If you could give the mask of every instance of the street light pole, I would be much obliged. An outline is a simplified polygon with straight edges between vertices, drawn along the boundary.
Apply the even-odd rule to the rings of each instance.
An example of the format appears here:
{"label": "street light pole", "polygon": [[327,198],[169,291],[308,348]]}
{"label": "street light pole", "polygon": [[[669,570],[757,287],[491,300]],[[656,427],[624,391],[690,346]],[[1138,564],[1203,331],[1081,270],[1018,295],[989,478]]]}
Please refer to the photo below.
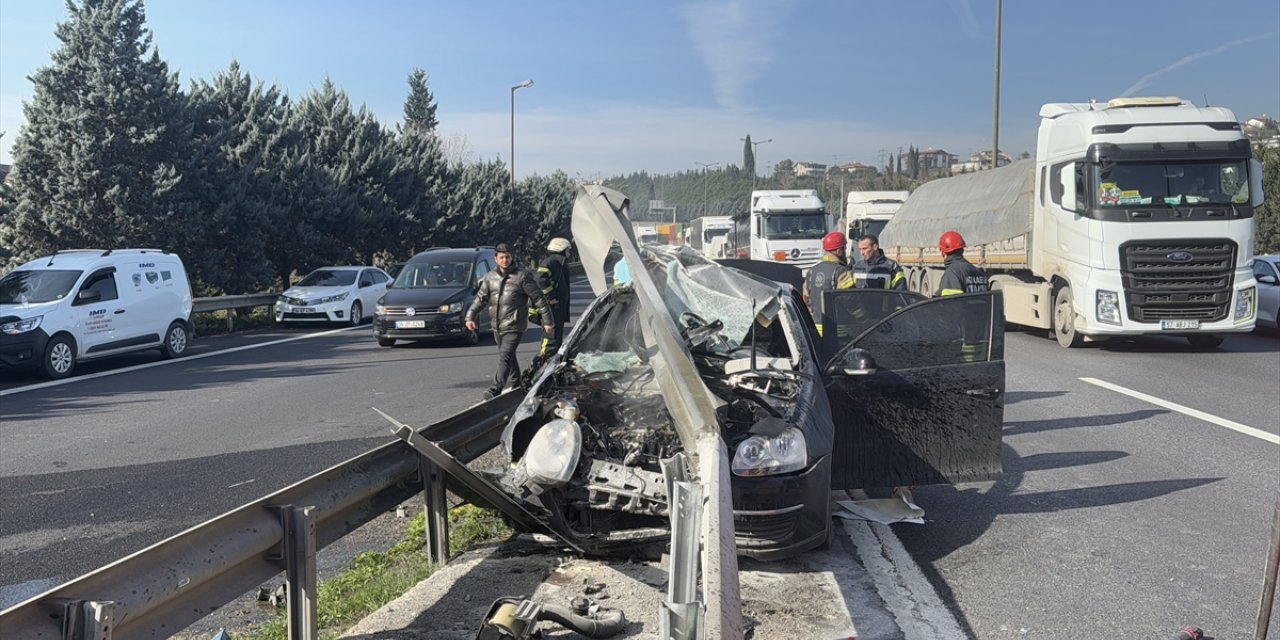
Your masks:
{"label": "street light pole", "polygon": [[1000,95],[1001,38],[1002,22],[1002,0],[997,0],[996,21],[995,62],[994,103],[992,161],[991,168],[998,168],[999,113]]}
{"label": "street light pole", "polygon": [[511,150],[510,159],[511,173],[511,182],[513,189],[513,194],[516,182],[514,158],[515,152],[515,94],[518,89],[532,87],[534,83],[531,79],[523,82],[518,85],[511,87],[511,117],[510,121],[511,131]]}
{"label": "street light pole", "polygon": [[705,163],[697,162],[695,163],[703,167],[704,171],[704,203],[703,216],[709,215],[707,199],[707,169],[710,167],[714,167],[719,166],[720,162],[710,163]]}
{"label": "street light pole", "polygon": [[[772,138],[761,141],[752,141],[753,149],[753,159],[756,165],[759,166],[758,147],[763,144],[772,142]],[[758,172],[753,169],[753,185],[752,189],[754,192],[756,185],[756,177]],[[749,138],[740,138],[741,141],[747,141]]]}

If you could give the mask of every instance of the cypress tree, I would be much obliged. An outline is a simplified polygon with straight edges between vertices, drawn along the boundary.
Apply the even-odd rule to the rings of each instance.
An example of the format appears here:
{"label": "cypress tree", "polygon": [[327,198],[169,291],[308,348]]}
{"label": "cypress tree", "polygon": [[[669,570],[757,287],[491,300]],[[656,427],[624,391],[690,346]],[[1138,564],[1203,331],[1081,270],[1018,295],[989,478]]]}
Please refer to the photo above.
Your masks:
{"label": "cypress tree", "polygon": [[15,138],[12,183],[16,208],[9,227],[15,253],[28,257],[66,248],[145,246],[179,250],[191,241],[184,213],[181,166],[190,153],[186,146],[190,132],[177,79],[152,46],[142,4],[135,0],[68,0],[68,19],[57,26],[56,35],[61,44],[52,54],[52,65],[38,69],[31,77],[34,88],[32,101],[23,105],[26,123]]}
{"label": "cypress tree", "polygon": [[749,134],[745,137],[744,146],[744,162],[743,166],[746,173],[750,175],[755,175],[756,168],[753,145]]}

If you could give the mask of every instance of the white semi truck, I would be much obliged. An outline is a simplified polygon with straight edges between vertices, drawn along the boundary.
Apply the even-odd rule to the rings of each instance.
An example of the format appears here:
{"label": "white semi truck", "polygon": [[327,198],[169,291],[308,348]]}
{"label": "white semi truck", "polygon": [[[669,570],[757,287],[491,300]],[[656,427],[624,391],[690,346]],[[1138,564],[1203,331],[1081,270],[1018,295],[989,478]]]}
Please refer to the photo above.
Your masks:
{"label": "white semi truck", "polygon": [[1007,322],[1048,329],[1064,347],[1111,337],[1156,334],[1184,336],[1194,345],[1209,348],[1221,343],[1223,334],[1253,330],[1258,296],[1252,274],[1255,208],[1262,204],[1261,169],[1232,111],[1218,107],[1199,107],[1177,98],[1129,98],[1104,103],[1053,103],[1041,107],[1036,157],[995,169],[926,182],[911,195],[881,233],[881,248],[905,268],[911,290],[932,295],[944,269],[937,239],[946,230],[960,231],[967,243],[966,258],[989,271],[993,288],[1002,290]]}
{"label": "white semi truck", "polygon": [[723,257],[713,254],[713,247],[715,238],[726,236],[733,227],[733,221],[731,216],[704,216],[692,220],[687,231],[686,244],[704,256],[710,258]]}
{"label": "white semi truck", "polygon": [[889,221],[910,195],[908,191],[850,191],[846,197],[845,222],[843,228],[851,243],[856,246],[858,239],[869,234],[879,236]]}
{"label": "white semi truck", "polygon": [[733,216],[734,226],[729,236],[730,257],[786,263],[798,267],[805,272],[820,260],[822,255],[822,237],[831,229],[832,220],[815,189],[796,190],[757,190],[752,192],[749,212]]}

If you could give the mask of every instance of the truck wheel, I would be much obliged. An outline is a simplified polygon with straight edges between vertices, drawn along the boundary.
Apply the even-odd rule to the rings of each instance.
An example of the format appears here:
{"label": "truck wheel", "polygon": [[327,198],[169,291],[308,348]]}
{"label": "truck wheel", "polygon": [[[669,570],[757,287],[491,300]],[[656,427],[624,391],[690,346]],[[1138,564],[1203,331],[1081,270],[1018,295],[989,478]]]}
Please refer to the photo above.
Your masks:
{"label": "truck wheel", "polygon": [[1222,343],[1224,338],[1218,335],[1191,335],[1186,337],[1192,347],[1204,349],[1211,349],[1219,347]]}
{"label": "truck wheel", "polygon": [[184,355],[187,349],[189,340],[187,329],[185,324],[179,321],[175,321],[168,327],[161,347],[161,351],[164,357],[171,359]]}
{"label": "truck wheel", "polygon": [[62,379],[70,375],[76,363],[75,348],[73,341],[65,335],[59,335],[51,339],[46,346],[40,368],[40,372],[46,377],[52,379]]}
{"label": "truck wheel", "polygon": [[1057,341],[1062,347],[1071,348],[1079,347],[1083,341],[1082,337],[1076,331],[1074,325],[1074,313],[1072,305],[1072,297],[1070,285],[1064,285],[1054,295],[1053,332]]}

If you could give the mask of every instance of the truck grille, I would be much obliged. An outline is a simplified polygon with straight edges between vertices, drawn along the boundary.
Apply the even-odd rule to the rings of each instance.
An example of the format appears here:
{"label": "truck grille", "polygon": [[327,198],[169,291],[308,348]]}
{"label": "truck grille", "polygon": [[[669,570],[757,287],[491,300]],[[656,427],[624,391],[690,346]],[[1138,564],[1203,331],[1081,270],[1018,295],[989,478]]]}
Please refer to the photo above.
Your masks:
{"label": "truck grille", "polygon": [[1226,239],[1207,240],[1139,241],[1126,243],[1120,246],[1121,270],[1129,316],[1135,322],[1154,323],[1164,319],[1197,319],[1210,322],[1226,318],[1232,295],[1237,247],[1235,243]]}

